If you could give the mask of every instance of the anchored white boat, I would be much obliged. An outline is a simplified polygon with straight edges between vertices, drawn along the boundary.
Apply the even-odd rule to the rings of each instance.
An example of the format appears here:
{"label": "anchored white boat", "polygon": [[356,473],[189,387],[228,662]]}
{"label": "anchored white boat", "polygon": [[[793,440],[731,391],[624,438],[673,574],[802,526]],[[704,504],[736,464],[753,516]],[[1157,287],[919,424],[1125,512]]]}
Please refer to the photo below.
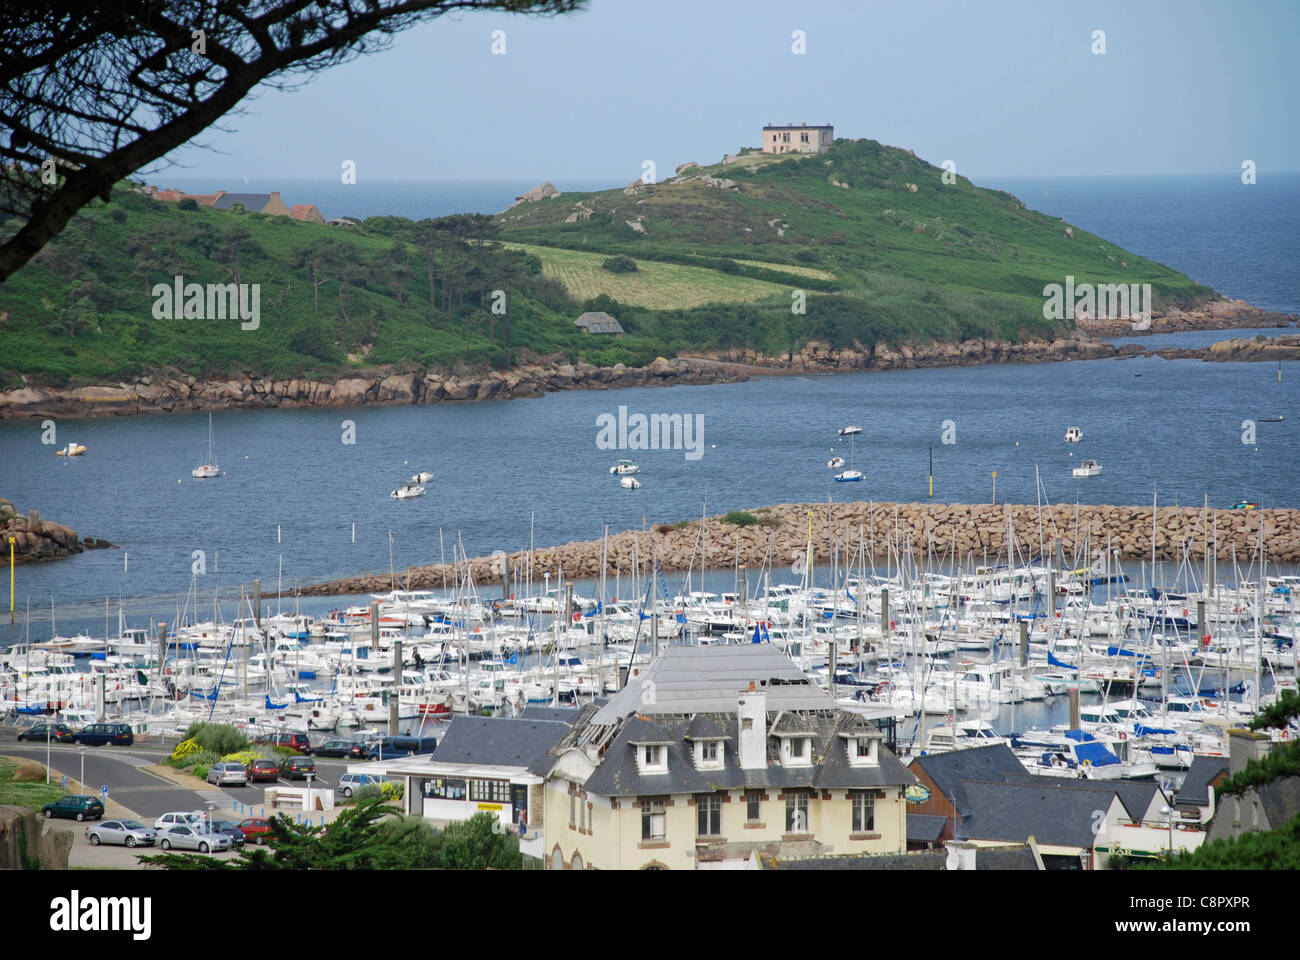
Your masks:
{"label": "anchored white boat", "polygon": [[216,464],[213,452],[213,433],[212,416],[210,412],[209,417],[209,452],[207,462],[195,468],[192,472],[193,478],[214,478],[219,476],[220,472],[219,468]]}
{"label": "anchored white boat", "polygon": [[395,490],[390,493],[390,498],[395,499],[407,499],[422,496],[427,492],[424,487],[417,484],[407,483],[403,483]]}
{"label": "anchored white boat", "polygon": [[620,478],[620,486],[625,489],[638,489],[641,487],[641,483],[635,477],[629,476],[624,476]]}
{"label": "anchored white boat", "polygon": [[610,474],[619,475],[629,475],[639,473],[639,466],[630,460],[620,460],[616,465],[610,468]]}
{"label": "anchored white boat", "polygon": [[412,476],[410,482],[414,484],[421,484],[431,482],[434,478],[433,472],[419,472]]}
{"label": "anchored white boat", "polygon": [[855,482],[865,480],[864,473],[854,470],[847,470],[836,475],[834,479],[839,482]]}
{"label": "anchored white boat", "polygon": [[862,428],[859,426],[850,425],[840,429],[837,432],[839,436],[849,436],[862,433]]}
{"label": "anchored white boat", "polygon": [[85,445],[74,443],[69,443],[66,447],[58,451],[56,455],[59,456],[73,457],[82,455],[86,453],[87,449]]}
{"label": "anchored white boat", "polygon": [[1070,426],[1067,430],[1064,437],[1065,442],[1075,443],[1080,442],[1083,438],[1082,430],[1077,426]]}
{"label": "anchored white boat", "polygon": [[1073,469],[1073,477],[1087,477],[1100,475],[1102,471],[1102,466],[1094,460],[1084,460],[1081,464]]}
{"label": "anchored white boat", "polygon": [[835,457],[827,462],[827,467],[831,469],[837,469],[845,466],[845,460],[841,457]]}

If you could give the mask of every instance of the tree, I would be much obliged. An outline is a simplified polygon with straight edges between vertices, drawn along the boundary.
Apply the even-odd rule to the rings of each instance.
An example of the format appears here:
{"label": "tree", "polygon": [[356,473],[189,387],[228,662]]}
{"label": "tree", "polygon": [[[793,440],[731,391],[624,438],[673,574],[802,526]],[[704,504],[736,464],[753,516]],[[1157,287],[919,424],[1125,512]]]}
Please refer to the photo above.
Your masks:
{"label": "tree", "polygon": [[441,853],[439,865],[445,869],[480,870],[487,869],[520,869],[522,864],[517,835],[501,829],[498,818],[490,812],[479,812],[466,821],[452,822],[441,831]]}
{"label": "tree", "polygon": [[[16,215],[23,225],[0,245],[0,283],[31,259],[82,209],[98,197],[107,202],[116,183],[188,142],[232,110],[260,84],[287,88],[294,80],[384,47],[393,34],[451,11],[490,10],[548,15],[576,10],[583,0],[266,0],[252,4],[233,0],[127,0],[102,6],[73,4],[60,0],[39,0],[9,7],[0,22],[0,213]],[[191,33],[201,23],[201,37]]]}

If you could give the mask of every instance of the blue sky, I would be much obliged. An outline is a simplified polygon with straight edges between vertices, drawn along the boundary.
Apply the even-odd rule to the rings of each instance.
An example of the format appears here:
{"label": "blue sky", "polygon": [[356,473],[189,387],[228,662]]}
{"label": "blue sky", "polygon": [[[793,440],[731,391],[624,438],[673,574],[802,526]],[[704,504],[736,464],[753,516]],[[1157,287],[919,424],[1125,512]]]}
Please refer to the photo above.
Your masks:
{"label": "blue sky", "polygon": [[[360,179],[634,179],[651,158],[661,178],[686,159],[710,163],[741,146],[757,145],[764,122],[834,123],[837,137],[867,137],[911,149],[934,164],[950,159],[967,176],[1075,176],[1125,174],[1234,173],[1249,158],[1259,173],[1300,170],[1300,90],[1290,46],[1300,34],[1300,4],[1292,0],[1254,0],[1247,4],[1177,0],[1077,3],[1064,0],[780,3],[757,0],[591,0],[586,11],[550,19],[478,13],[434,21],[396,36],[391,48],[319,74],[292,92],[264,88],[234,116],[174,155],[180,166],[150,177],[338,178],[342,161],[353,160]],[[506,54],[492,55],[492,30],[505,30]],[[1092,53],[1094,30],[1105,30],[1105,55]],[[806,54],[791,53],[795,29],[806,35]]]}

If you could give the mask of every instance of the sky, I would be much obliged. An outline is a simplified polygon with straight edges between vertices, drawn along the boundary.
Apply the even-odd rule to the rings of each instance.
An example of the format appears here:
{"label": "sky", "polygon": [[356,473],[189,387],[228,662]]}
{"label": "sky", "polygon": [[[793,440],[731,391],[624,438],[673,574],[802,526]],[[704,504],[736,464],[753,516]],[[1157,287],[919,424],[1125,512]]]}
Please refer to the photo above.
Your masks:
{"label": "sky", "polygon": [[[1300,35],[1300,3],[1295,0],[1090,2],[1055,0],[929,0],[925,3],[737,0],[589,0],[587,10],[550,19],[481,12],[437,19],[396,35],[390,48],[319,73],[291,92],[261,87],[242,109],[175,153],[162,176],[333,179],[352,160],[358,179],[636,179],[651,159],[661,179],[682,161],[714,162],[744,146],[758,146],[764,123],[834,124],[836,137],[865,138],[908,148],[935,165],[951,159],[962,176],[995,177],[1218,173],[1240,171],[1244,160],[1254,161],[1258,174],[1300,171],[1300,93],[1291,46]],[[496,30],[504,31],[504,54],[492,53]],[[802,31],[804,53],[795,53],[794,31]]]}

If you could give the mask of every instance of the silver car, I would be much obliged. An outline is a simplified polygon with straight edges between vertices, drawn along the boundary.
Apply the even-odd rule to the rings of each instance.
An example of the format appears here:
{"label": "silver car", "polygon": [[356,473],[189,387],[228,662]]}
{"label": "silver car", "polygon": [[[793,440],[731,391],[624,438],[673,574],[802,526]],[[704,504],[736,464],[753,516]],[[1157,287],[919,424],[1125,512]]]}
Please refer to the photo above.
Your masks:
{"label": "silver car", "polygon": [[246,770],[243,764],[232,762],[217,762],[209,770],[206,778],[207,782],[222,786],[231,785],[246,786],[248,782]]}
{"label": "silver car", "polygon": [[132,818],[124,820],[106,820],[86,828],[85,835],[92,845],[107,844],[120,844],[128,847],[151,846],[156,842],[156,830]]}
{"label": "silver car", "polygon": [[223,834],[203,832],[205,827],[198,825],[177,825],[159,833],[159,844],[163,850],[175,849],[194,850],[204,853],[229,850],[231,846],[231,839]]}

